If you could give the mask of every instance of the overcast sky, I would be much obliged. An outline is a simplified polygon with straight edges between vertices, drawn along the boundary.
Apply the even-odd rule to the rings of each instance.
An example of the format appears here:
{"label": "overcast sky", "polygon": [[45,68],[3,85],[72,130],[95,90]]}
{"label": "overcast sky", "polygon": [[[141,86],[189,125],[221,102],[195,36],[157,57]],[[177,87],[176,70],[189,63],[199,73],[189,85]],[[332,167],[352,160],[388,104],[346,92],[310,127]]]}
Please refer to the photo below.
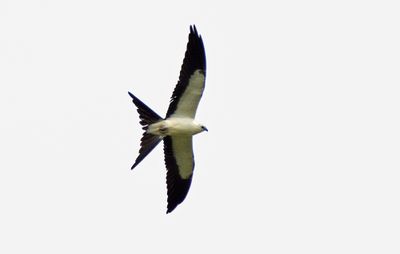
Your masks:
{"label": "overcast sky", "polygon": [[[400,253],[400,223],[400,117],[400,19],[397,1],[196,1],[93,1],[89,0],[55,1],[0,0],[0,253],[234,253]],[[196,166],[192,185],[186,200],[170,214],[166,215],[166,183],[162,146],[157,147],[134,171],[129,170],[137,155],[142,131],[137,113],[127,92],[131,91],[161,115],[166,113],[170,97],[178,78],[191,24],[195,24],[204,41],[207,58],[206,88],[196,118],[210,129],[194,137]]]}

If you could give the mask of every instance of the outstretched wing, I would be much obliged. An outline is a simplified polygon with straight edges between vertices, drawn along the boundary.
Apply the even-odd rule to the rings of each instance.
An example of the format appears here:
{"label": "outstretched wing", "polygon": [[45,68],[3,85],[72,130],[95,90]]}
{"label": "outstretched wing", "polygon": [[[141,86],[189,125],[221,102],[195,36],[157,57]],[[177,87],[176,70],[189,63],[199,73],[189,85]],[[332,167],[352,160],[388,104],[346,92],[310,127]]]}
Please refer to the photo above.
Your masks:
{"label": "outstretched wing", "polygon": [[202,39],[198,33],[195,26],[190,26],[190,33],[186,51],[180,73],[179,80],[175,88],[171,97],[171,101],[167,113],[166,118],[172,116],[194,118],[196,113],[197,108],[203,92],[205,84],[206,68],[206,59],[204,47]]}
{"label": "outstretched wing", "polygon": [[185,198],[189,190],[192,179],[194,165],[194,161],[192,145],[192,136],[166,136],[164,139],[164,146],[165,162],[167,170],[167,188],[168,200],[167,213],[169,213],[175,209]]}

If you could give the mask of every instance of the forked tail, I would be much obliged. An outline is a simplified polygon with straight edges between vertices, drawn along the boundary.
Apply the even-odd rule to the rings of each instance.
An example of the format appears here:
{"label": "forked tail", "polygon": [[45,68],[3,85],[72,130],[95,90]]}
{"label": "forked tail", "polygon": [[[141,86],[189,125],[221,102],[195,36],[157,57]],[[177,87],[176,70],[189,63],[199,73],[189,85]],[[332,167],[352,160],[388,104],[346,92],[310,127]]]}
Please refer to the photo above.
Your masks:
{"label": "forked tail", "polygon": [[155,135],[150,134],[146,132],[148,126],[163,119],[156,113],[135,96],[132,93],[128,92],[137,108],[137,113],[138,111],[140,119],[140,124],[143,126],[142,129],[145,130],[141,139],[141,146],[138,157],[136,158],[135,162],[131,168],[132,169],[136,167],[157,145],[162,139],[162,137]]}
{"label": "forked tail", "polygon": [[139,99],[131,93],[129,92],[128,92],[131,97],[132,97],[133,101],[137,108],[137,111],[141,120],[140,123],[143,127],[144,130],[146,130],[149,125],[157,122],[163,119]]}

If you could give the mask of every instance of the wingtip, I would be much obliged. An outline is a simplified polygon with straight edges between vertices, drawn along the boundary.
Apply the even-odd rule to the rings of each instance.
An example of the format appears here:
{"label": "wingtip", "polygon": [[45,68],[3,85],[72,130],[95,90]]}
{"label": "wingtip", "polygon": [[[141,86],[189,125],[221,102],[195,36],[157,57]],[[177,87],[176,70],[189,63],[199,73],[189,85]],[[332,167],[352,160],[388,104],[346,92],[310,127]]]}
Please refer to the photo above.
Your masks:
{"label": "wingtip", "polygon": [[132,93],[128,91],[128,93],[133,100],[135,97]]}
{"label": "wingtip", "polygon": [[172,212],[175,208],[174,206],[174,208],[168,207],[167,208],[166,214],[168,214]]}
{"label": "wingtip", "polygon": [[201,38],[201,34],[200,36],[197,30],[196,25],[192,24],[194,25],[190,25],[190,34],[192,34],[196,36],[197,37]]}

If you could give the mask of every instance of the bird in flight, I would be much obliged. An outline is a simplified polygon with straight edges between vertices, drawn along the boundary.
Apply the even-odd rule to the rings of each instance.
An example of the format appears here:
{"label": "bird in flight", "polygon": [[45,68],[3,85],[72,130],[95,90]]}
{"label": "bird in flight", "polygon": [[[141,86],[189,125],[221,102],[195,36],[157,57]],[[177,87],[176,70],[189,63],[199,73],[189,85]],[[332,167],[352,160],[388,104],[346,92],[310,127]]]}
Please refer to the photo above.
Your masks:
{"label": "bird in flight", "polygon": [[171,97],[170,104],[165,118],[162,118],[134,95],[128,92],[137,108],[139,114],[141,126],[144,131],[140,145],[139,154],[131,168],[134,169],[163,139],[164,147],[164,158],[167,171],[166,184],[167,182],[167,213],[172,212],[185,198],[189,190],[192,179],[194,167],[194,160],[192,144],[192,136],[204,131],[208,131],[206,127],[195,121],[195,114],[205,86],[206,66],[206,57],[202,38],[198,33],[195,26],[191,26],[185,55],[181,69],[179,79]]}

